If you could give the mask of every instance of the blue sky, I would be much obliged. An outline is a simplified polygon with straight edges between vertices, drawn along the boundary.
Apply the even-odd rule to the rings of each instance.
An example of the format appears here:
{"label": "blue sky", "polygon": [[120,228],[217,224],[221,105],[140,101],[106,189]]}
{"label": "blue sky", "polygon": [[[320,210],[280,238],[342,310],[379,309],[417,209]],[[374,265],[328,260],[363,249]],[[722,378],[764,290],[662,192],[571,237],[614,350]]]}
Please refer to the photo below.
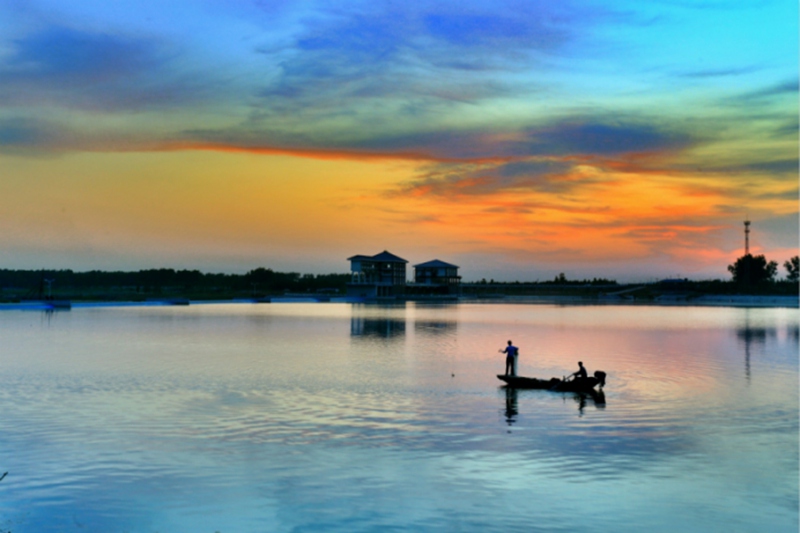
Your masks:
{"label": "blue sky", "polygon": [[[635,277],[642,271],[703,277],[726,276],[725,267],[741,253],[741,221],[752,217],[756,249],[781,262],[797,252],[798,4],[789,1],[423,2],[407,5],[391,2],[34,2],[0,1],[0,162],[13,171],[1,186],[7,198],[36,199],[48,212],[65,212],[63,223],[75,229],[62,235],[30,210],[15,208],[6,214],[9,233],[0,239],[9,267],[128,268],[191,266],[207,270],[245,270],[263,265],[302,271],[343,271],[346,256],[388,249],[421,262],[435,256],[499,278],[548,277],[554,272]],[[250,208],[249,179],[235,177],[253,174],[265,210],[304,197],[297,210],[271,218]],[[179,220],[166,215],[145,189],[154,181],[164,184],[173,202],[188,202]],[[308,205],[313,219],[331,230],[326,240],[299,218]],[[135,219],[152,218],[152,229],[137,231]],[[124,218],[132,194],[142,199]],[[284,237],[262,238],[280,225]],[[217,164],[226,171],[204,176]],[[119,241],[136,242],[131,253]],[[224,195],[226,210],[213,204]]]}

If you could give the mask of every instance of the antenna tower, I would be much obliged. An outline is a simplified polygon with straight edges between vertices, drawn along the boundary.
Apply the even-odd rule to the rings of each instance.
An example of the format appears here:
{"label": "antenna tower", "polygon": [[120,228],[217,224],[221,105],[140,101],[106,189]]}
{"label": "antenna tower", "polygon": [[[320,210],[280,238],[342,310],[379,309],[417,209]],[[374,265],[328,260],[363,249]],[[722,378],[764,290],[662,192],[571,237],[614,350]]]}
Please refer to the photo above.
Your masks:
{"label": "antenna tower", "polygon": [[749,255],[749,242],[750,226],[751,222],[749,220],[745,220],[744,222],[745,230],[744,229],[745,237],[745,255]]}

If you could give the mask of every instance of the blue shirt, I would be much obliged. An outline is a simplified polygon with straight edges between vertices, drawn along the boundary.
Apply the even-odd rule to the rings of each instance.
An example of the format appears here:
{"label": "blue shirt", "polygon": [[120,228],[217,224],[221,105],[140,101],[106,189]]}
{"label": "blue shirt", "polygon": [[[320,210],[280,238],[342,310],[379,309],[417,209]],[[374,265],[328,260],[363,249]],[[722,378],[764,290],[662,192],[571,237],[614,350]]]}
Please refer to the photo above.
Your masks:
{"label": "blue shirt", "polygon": [[508,345],[504,351],[502,352],[507,354],[507,357],[513,357],[518,355],[518,348],[512,345]]}

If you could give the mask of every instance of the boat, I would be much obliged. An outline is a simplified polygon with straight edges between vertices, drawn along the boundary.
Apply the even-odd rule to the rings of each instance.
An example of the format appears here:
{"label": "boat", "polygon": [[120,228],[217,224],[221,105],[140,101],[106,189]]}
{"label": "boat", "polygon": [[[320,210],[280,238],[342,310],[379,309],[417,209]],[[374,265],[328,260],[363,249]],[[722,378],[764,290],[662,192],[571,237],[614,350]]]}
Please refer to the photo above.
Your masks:
{"label": "boat", "polygon": [[582,378],[566,379],[552,378],[548,380],[529,377],[510,375],[497,374],[497,378],[505,382],[509,387],[518,388],[548,390],[560,392],[596,392],[596,387],[602,388],[605,384],[606,373],[601,371],[596,371],[593,376]]}
{"label": "boat", "polygon": [[498,374],[497,378],[505,382],[510,386],[514,388],[539,389],[544,390],[548,390],[560,384],[563,381],[557,378],[552,378],[549,380],[519,376]]}

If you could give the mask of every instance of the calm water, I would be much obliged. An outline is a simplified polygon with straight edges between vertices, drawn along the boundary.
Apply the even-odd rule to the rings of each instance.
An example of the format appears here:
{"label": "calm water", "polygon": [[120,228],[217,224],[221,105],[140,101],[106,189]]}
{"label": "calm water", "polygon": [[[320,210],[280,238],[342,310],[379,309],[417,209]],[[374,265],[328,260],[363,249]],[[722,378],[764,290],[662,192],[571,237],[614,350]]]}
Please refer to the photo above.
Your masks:
{"label": "calm water", "polygon": [[[21,310],[0,312],[0,472],[10,472],[0,483],[0,531],[156,532],[567,531],[675,531],[798,532],[798,337],[800,315],[797,309],[764,309],[486,304],[376,306],[331,304],[233,304],[156,307],[81,308],[50,314]],[[570,394],[505,390],[495,376],[505,364],[498,352],[509,338],[520,347],[520,374],[542,377],[562,376],[575,370],[577,360],[608,373],[604,404]]]}

